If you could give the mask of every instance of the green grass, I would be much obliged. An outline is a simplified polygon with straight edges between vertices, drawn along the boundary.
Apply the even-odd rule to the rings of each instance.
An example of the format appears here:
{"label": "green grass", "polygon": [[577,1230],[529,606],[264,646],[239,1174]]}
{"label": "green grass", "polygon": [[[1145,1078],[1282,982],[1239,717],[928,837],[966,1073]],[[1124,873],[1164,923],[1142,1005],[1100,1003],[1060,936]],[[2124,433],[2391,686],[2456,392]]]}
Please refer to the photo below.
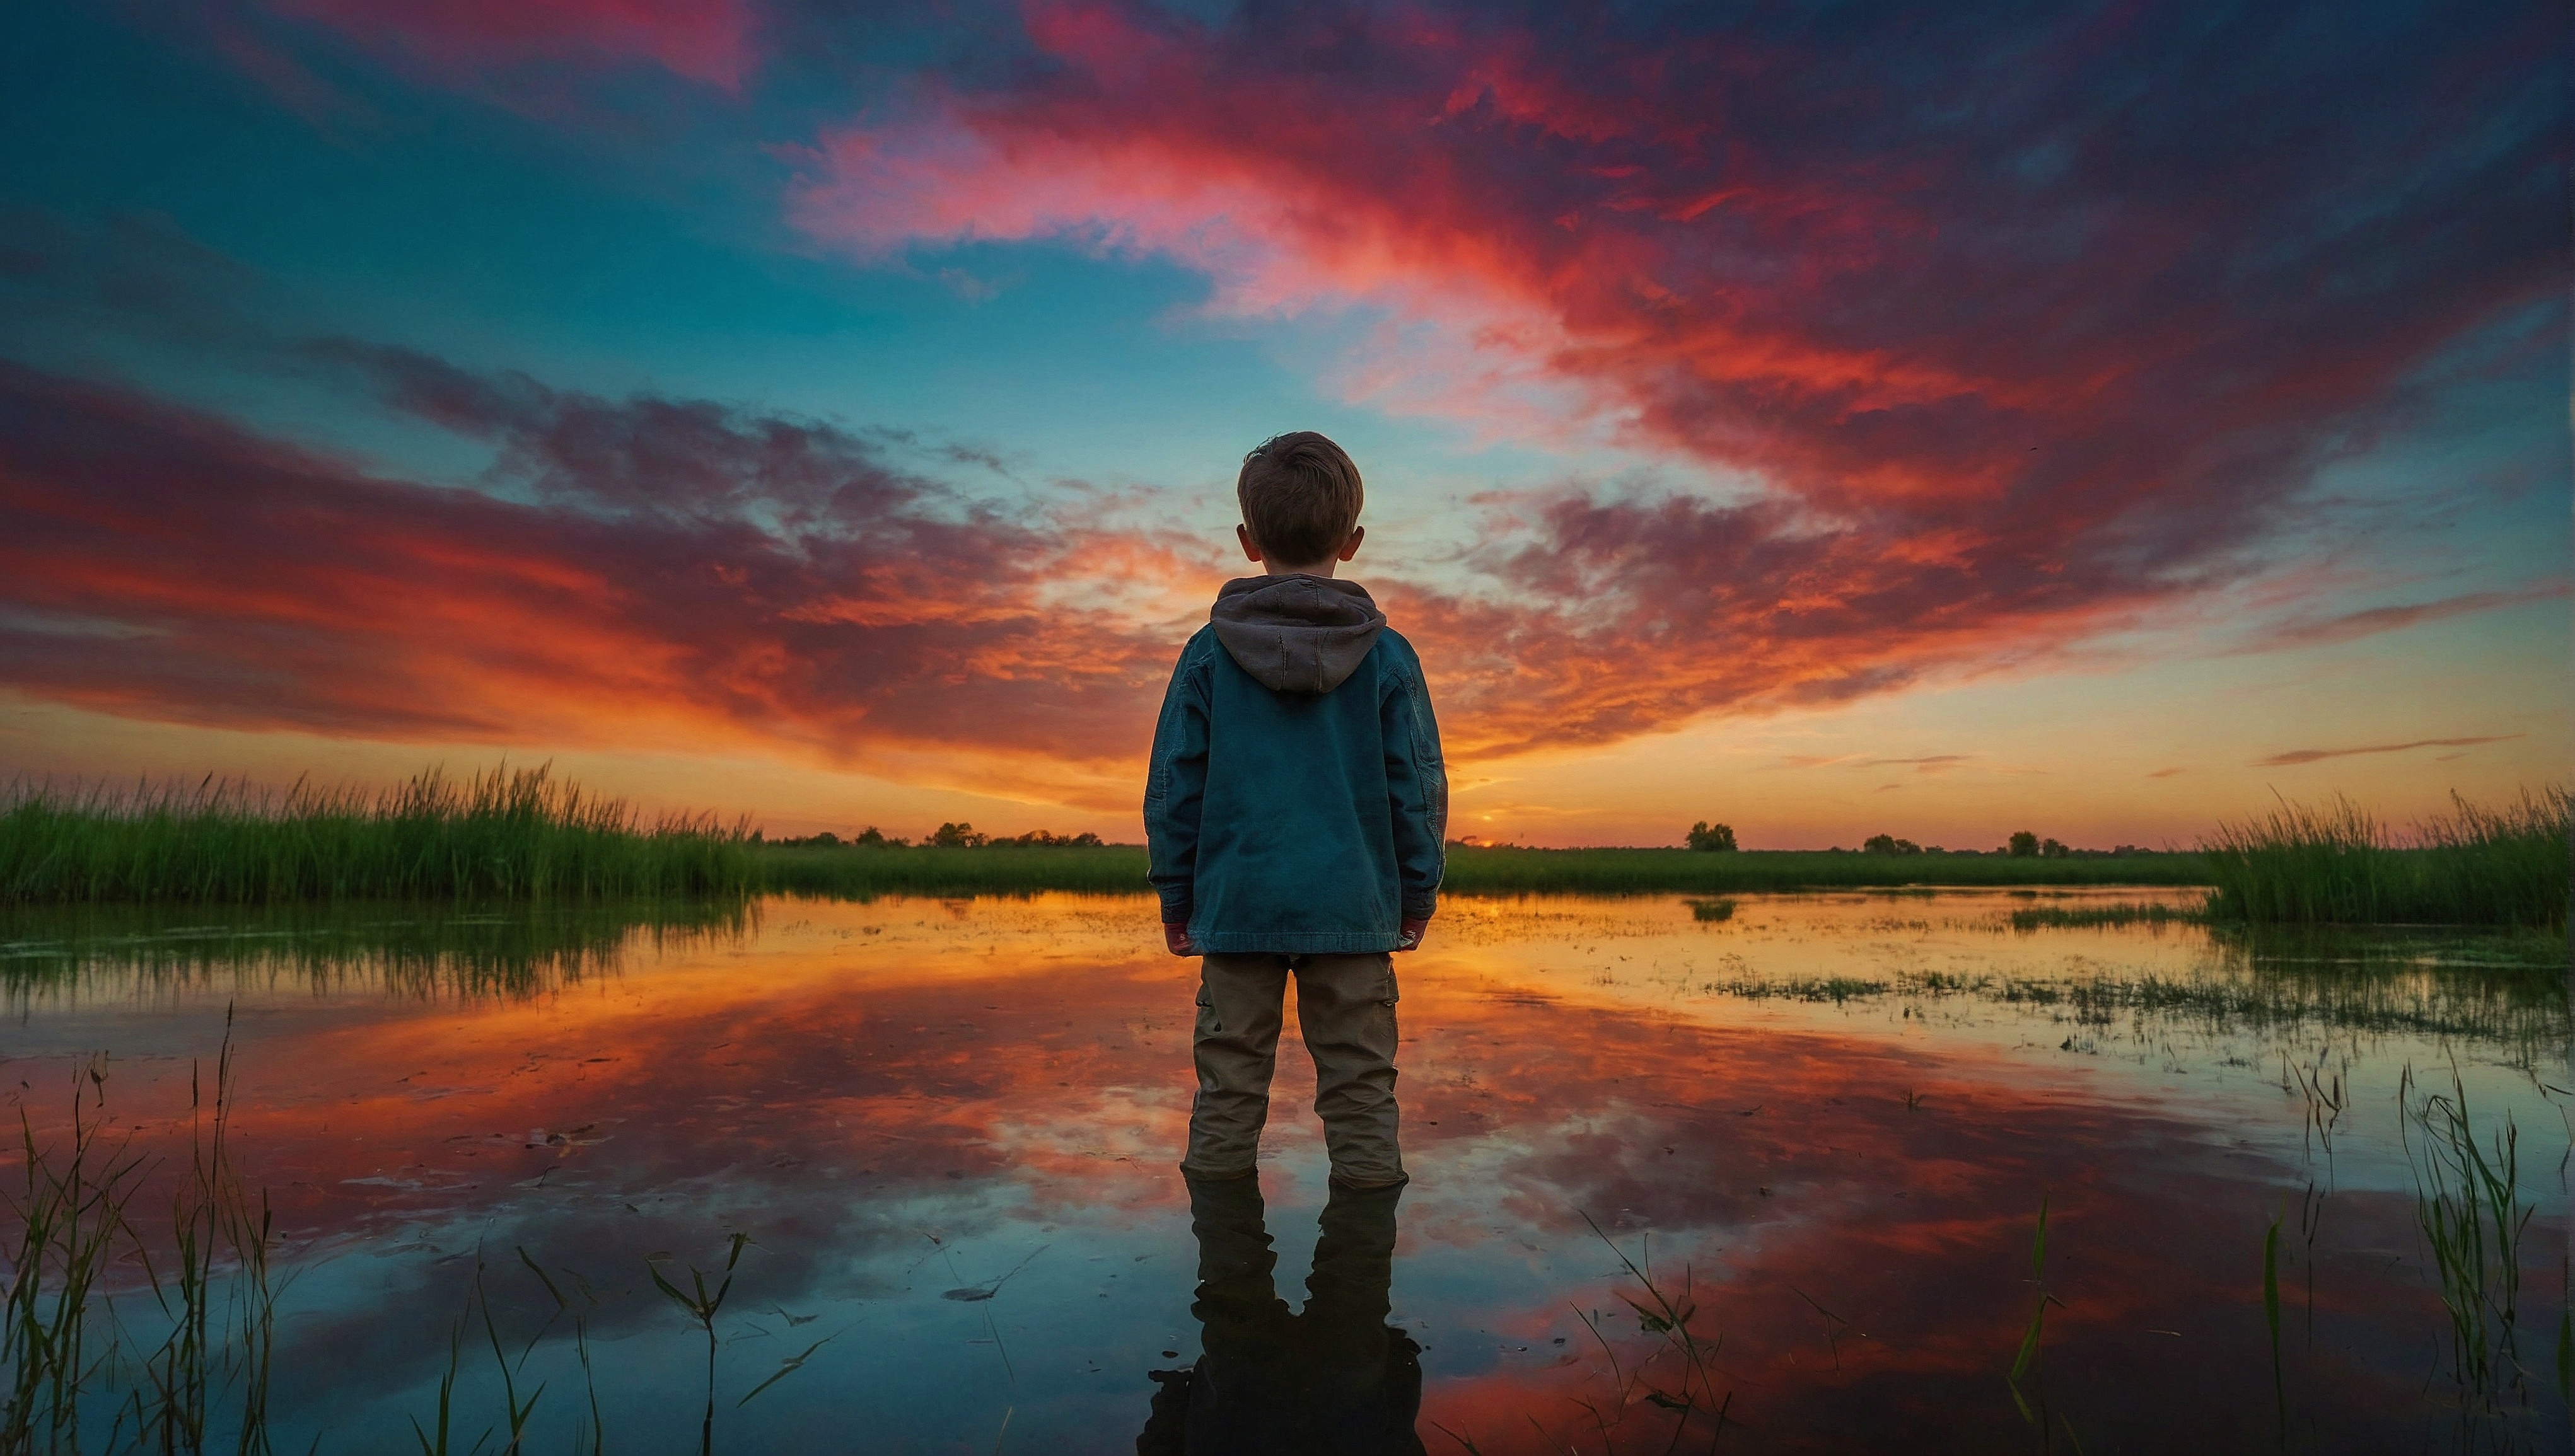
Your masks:
{"label": "green grass", "polygon": [[[1710,895],[1771,890],[1928,886],[2206,884],[2208,871],[2195,854],[2157,854],[2076,858],[1875,854],[1792,851],[1711,852],[1645,848],[1550,849],[1451,847],[1442,891],[1457,895],[1678,893]],[[900,893],[933,895],[1057,891],[1100,893],[1142,892],[1148,887],[1146,851],[1136,846],[1110,845],[1094,848],[984,848],[762,847],[757,851],[763,885],[790,893],[855,897]]]}
{"label": "green grass", "polygon": [[2494,807],[2454,797],[2454,810],[2400,838],[2347,798],[2314,807],[2283,803],[2267,815],[2222,825],[2202,848],[2214,885],[2208,913],[2215,921],[2254,924],[2471,924],[2565,931],[2568,910],[2570,809],[2575,809],[2575,792],[2554,786]]}
{"label": "green grass", "polygon": [[2183,885],[2208,883],[2207,871],[2194,854],[2167,854],[2051,858],[1990,855],[1877,854],[1822,851],[1698,851],[1652,848],[1539,849],[1504,847],[1462,847],[1449,850],[1444,890],[1461,894],[1560,893],[1676,893],[1718,894],[1780,890],[1919,886],[1970,887],[2013,885]]}
{"label": "green grass", "polygon": [[[1145,892],[1147,859],[1141,846],[915,847],[765,845],[708,815],[666,815],[648,824],[626,801],[589,793],[539,767],[449,779],[434,769],[386,791],[298,786],[278,794],[211,780],[193,787],[54,785],[21,780],[0,792],[0,905],[110,903],[273,904],[364,899],[601,901],[781,892],[822,897]],[[2206,917],[2234,924],[2425,923],[2495,925],[2565,933],[2570,792],[2554,788],[2493,809],[2465,802],[2400,842],[2347,800],[2316,809],[2285,805],[2265,817],[2222,826],[2201,852],[2047,857],[1644,848],[1451,847],[1444,890],[1458,896],[1675,893],[1708,898],[1768,891],[2027,886],[2214,885]],[[2018,927],[2196,918],[2189,910],[2127,906],[2027,911]]]}
{"label": "green grass", "polygon": [[592,794],[539,768],[491,771],[460,783],[433,769],[385,791],[316,788],[302,782],[280,794],[211,779],[194,787],[57,785],[21,780],[0,793],[0,904],[154,901],[242,904],[361,898],[532,900],[747,893],[755,888],[756,865],[746,831],[702,815],[666,815],[648,825],[624,800]]}

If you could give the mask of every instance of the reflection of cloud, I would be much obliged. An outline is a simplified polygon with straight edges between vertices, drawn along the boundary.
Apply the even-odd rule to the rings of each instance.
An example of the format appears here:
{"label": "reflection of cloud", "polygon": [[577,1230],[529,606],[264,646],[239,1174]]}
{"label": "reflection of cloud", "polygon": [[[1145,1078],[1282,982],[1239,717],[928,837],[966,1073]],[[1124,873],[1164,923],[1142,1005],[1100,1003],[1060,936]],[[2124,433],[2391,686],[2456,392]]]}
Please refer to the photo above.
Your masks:
{"label": "reflection of cloud", "polygon": [[[1056,1244],[1033,1276],[1118,1251],[1070,1295],[1013,1309],[1040,1348],[1153,1350],[1188,1306],[1185,1274],[1150,1308],[1093,1294],[1137,1254],[1186,1257],[1187,1215],[1176,1158],[1189,1096],[1187,963],[1125,950],[1151,921],[1062,896],[1043,906],[800,905],[754,949],[708,946],[519,1003],[364,1004],[244,1018],[232,1144],[252,1186],[269,1186],[311,1283],[281,1334],[281,1401],[428,1384],[481,1240],[504,1329],[535,1329],[556,1306],[511,1267],[516,1247],[595,1286],[591,1339],[661,1330],[669,1344],[621,1347],[619,1365],[702,1357],[640,1272],[657,1250],[712,1268],[728,1228],[754,1233],[739,1308],[865,1297],[899,1330],[944,1287],[996,1278],[1039,1242]],[[1992,1383],[2028,1318],[2031,1220],[2043,1195],[2050,1215],[2051,1369],[2116,1371],[2086,1389],[2085,1415],[2153,1450],[2223,1449],[2237,1414],[2270,1398],[2256,1281],[2241,1277],[2298,1143],[2245,1127],[2204,1136],[2221,1108],[2127,1095],[2098,1068],[2047,1070],[1974,1015],[1891,1036],[1833,1019],[1755,1026],[1655,989],[1595,987],[1570,949],[1636,917],[1625,905],[1558,922],[1566,955],[1513,960],[1503,944],[1424,952],[1405,967],[1406,1260],[1412,1308],[1461,1359],[1425,1392],[1428,1414],[1492,1451],[1527,1450],[1524,1413],[1557,1422],[1607,1377],[1549,1338],[1588,1339],[1568,1308],[1616,1309],[1621,1277],[1583,1217],[1668,1277],[1690,1265],[1704,1334],[1722,1330],[1734,1418],[1775,1445],[1881,1450],[1888,1430],[1929,1433],[1906,1449],[1990,1451],[2025,1433]],[[2407,1194],[2345,1188],[2315,1250],[2337,1281],[2318,1307],[2320,1349],[2412,1349],[2426,1306],[2413,1269],[2346,1257],[2412,1237]],[[2323,1449],[2374,1449],[2369,1424],[2419,1408],[2420,1366],[2394,1359],[2319,1362],[2313,1414]],[[177,1058],[125,1062],[108,1095],[149,1151],[185,1143],[189,1073]],[[1291,1043],[1272,1135],[1301,1157],[1314,1139]],[[1834,948],[1806,922],[1778,947],[1798,965]],[[182,988],[201,1037],[216,1036],[212,989]],[[1066,1430],[1097,1412],[1073,1394],[1040,1416]],[[527,1129],[585,1127],[576,1145],[532,1147]],[[1146,1385],[1138,1369],[1116,1415],[1141,1423]],[[2186,1351],[2142,1335],[2152,1328],[2205,1329]],[[314,1298],[328,1279],[351,1279],[368,1298]],[[346,1243],[409,1258],[332,1259]],[[885,1395],[883,1361],[850,1377]],[[946,1377],[954,1356],[903,1366]],[[1648,1345],[1628,1322],[1608,1338]]]}
{"label": "reflection of cloud", "polygon": [[2514,739],[2526,734],[2516,733],[2499,735],[2422,739],[2396,743],[2325,749],[2311,748],[2289,750],[2253,761],[2252,766],[2290,766],[2343,756],[2404,751],[2425,746],[2449,746],[2462,747]]}

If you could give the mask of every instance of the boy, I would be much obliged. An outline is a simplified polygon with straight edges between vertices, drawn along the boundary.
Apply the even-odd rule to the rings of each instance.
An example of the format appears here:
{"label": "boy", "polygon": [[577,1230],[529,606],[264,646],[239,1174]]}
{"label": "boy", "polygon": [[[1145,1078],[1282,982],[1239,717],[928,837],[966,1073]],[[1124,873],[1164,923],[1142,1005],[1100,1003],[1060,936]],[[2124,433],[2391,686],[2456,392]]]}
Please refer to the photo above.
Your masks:
{"label": "boy", "polygon": [[1156,731],[1144,809],[1168,947],[1176,954],[1204,956],[1194,1046],[1199,1081],[1183,1172],[1198,1180],[1252,1176],[1267,1112],[1287,978],[1295,977],[1300,1025],[1317,1070],[1315,1109],[1323,1121],[1333,1183],[1356,1190],[1405,1182],[1397,1143],[1395,982],[1389,953],[1419,945],[1441,880],[1447,792],[1439,745],[1418,660],[1359,585],[1332,578],[1360,549],[1361,478],[1347,456],[1323,435],[1303,431],[1271,439],[1247,456],[1238,483],[1241,547],[1266,575],[1226,583],[1204,628],[1183,649]]}

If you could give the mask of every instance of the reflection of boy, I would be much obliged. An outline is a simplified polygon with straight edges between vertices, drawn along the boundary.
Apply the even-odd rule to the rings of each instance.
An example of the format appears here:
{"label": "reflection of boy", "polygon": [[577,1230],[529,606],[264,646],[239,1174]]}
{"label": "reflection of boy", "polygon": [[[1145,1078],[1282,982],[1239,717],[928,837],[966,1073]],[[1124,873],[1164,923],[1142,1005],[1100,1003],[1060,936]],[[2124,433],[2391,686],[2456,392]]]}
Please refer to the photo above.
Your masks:
{"label": "reflection of boy", "polygon": [[1203,1325],[1203,1355],[1190,1369],[1151,1372],[1159,1387],[1137,1448],[1141,1456],[1421,1456],[1425,1448],[1415,1432],[1421,1386],[1419,1347],[1404,1330],[1386,1324],[1399,1187],[1332,1190],[1320,1218],[1303,1311],[1290,1314],[1272,1278],[1277,1260],[1257,1182],[1192,1180],[1192,1214],[1201,1253],[1196,1313]]}
{"label": "reflection of boy", "polygon": [[1323,436],[1303,431],[1268,441],[1247,458],[1238,483],[1243,550],[1267,575],[1229,582],[1181,656],[1157,726],[1144,808],[1167,942],[1174,953],[1204,955],[1195,1039],[1199,1083],[1183,1171],[1201,1179],[1252,1175],[1267,1111],[1287,979],[1295,977],[1300,1027],[1313,1059],[1333,1181],[1356,1188],[1403,1182],[1394,1087],[1396,985],[1388,952],[1417,947],[1432,913],[1441,872],[1447,784],[1419,661],[1359,586],[1331,575],[1360,548],[1361,479],[1347,456]]}

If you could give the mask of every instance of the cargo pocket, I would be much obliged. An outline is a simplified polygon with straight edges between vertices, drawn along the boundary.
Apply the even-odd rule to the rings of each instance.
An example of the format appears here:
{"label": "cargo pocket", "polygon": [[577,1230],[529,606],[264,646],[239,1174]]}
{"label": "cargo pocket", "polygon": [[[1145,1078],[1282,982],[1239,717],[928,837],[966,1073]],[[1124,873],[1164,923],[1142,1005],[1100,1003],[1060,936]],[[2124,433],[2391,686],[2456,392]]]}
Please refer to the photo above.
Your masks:
{"label": "cargo pocket", "polygon": [[1394,1007],[1399,999],[1399,992],[1390,954],[1381,958],[1385,961],[1381,989],[1378,998],[1380,1003],[1388,1007]]}
{"label": "cargo pocket", "polygon": [[1203,979],[1196,996],[1196,1027],[1198,1036],[1204,1038],[1223,1034],[1223,1029],[1213,998],[1212,990]]}

